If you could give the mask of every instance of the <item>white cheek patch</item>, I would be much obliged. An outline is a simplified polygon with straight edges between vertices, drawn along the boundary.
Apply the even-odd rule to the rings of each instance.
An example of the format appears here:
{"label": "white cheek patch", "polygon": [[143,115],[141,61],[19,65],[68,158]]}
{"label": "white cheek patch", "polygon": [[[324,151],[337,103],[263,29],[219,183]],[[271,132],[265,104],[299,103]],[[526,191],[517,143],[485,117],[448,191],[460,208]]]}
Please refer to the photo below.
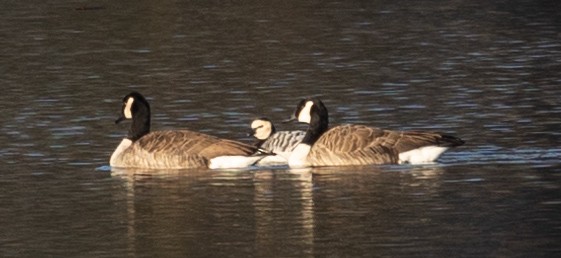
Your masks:
{"label": "white cheek patch", "polygon": [[298,116],[298,120],[299,122],[310,123],[311,121],[311,116],[310,111],[311,113],[311,108],[313,105],[314,104],[313,101],[307,101],[305,105],[300,111],[299,115]]}
{"label": "white cheek patch", "polygon": [[254,137],[258,139],[263,140],[268,139],[271,133],[271,132],[270,128],[262,127],[258,127],[260,128],[255,129],[255,132]]}
{"label": "white cheek patch", "polygon": [[254,120],[251,124],[251,128],[254,129],[259,128],[257,127],[263,126],[261,122],[261,120]]}
{"label": "white cheek patch", "polygon": [[271,123],[266,121],[260,120],[254,120],[251,125],[252,130],[254,130],[254,134],[253,136],[258,139],[263,140],[268,139],[272,132]]}
{"label": "white cheek patch", "polygon": [[134,101],[134,97],[133,99],[132,97],[128,99],[125,107],[124,108],[124,112],[125,118],[130,119],[132,119],[132,105]]}

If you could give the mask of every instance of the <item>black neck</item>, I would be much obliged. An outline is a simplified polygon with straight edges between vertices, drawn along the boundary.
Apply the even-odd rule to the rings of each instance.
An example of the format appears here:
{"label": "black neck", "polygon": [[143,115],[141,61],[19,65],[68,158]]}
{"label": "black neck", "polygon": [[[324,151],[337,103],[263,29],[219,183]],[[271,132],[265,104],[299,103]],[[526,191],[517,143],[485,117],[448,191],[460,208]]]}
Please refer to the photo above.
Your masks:
{"label": "black neck", "polygon": [[133,141],[135,141],[139,139],[150,132],[150,107],[143,105],[137,105],[138,110],[135,111],[133,115],[131,126],[129,130],[127,138]]}
{"label": "black neck", "polygon": [[329,125],[327,109],[322,104],[319,106],[315,104],[312,108],[310,124],[302,142],[302,143],[310,145],[310,146],[314,144],[321,136],[324,133],[328,130],[328,125]]}
{"label": "black neck", "polygon": [[252,145],[255,146],[257,148],[261,148],[263,144],[266,140],[258,140]]}

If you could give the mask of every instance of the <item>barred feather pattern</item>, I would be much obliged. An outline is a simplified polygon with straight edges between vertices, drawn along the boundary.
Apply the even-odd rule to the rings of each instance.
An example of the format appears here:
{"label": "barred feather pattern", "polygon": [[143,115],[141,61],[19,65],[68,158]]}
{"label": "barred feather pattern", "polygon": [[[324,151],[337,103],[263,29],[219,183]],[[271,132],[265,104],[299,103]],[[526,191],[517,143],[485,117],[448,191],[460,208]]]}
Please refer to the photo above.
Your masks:
{"label": "barred feather pattern", "polygon": [[275,154],[291,152],[301,142],[305,135],[305,131],[280,131],[271,135],[260,147],[268,152],[277,153]]}
{"label": "barred feather pattern", "polygon": [[377,128],[360,125],[341,125],[330,129],[323,134],[313,145],[308,156],[308,161],[311,166],[330,166],[353,165],[386,164],[397,164],[399,161],[399,153],[405,152],[418,148],[428,146],[434,146],[451,147],[463,144],[463,141],[457,138],[430,132],[404,132],[384,130]]}
{"label": "barred feather pattern", "polygon": [[248,156],[256,152],[256,147],[230,140],[220,138],[196,132],[184,130],[178,131],[159,131],[148,133],[133,143],[113,160],[111,166],[120,167],[148,168],[159,169],[207,168],[210,159],[220,156]]}

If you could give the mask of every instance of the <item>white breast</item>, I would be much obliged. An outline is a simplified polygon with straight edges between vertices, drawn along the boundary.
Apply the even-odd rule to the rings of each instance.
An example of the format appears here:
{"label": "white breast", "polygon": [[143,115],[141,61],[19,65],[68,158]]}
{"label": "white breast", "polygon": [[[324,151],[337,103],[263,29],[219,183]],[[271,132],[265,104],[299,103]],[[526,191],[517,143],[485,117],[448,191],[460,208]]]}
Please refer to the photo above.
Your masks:
{"label": "white breast", "polygon": [[115,167],[119,167],[121,156],[124,151],[131,146],[132,142],[130,139],[124,138],[115,150],[111,156],[110,161],[110,166]]}
{"label": "white breast", "polygon": [[292,152],[289,158],[288,163],[289,167],[292,168],[298,168],[307,167],[310,165],[307,161],[307,157],[311,149],[311,145],[301,143],[297,145],[297,146]]}

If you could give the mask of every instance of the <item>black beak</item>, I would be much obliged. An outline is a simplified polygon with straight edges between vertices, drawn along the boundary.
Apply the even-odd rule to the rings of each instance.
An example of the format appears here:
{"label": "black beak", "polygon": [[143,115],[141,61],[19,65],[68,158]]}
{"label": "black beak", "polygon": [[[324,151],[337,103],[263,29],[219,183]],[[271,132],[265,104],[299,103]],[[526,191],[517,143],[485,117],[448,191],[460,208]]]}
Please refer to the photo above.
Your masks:
{"label": "black beak", "polygon": [[124,116],[122,116],[118,117],[115,121],[115,124],[117,124],[126,119]]}
{"label": "black beak", "polygon": [[255,134],[256,129],[252,129],[254,128],[250,129],[247,133],[247,136],[250,137],[250,136],[254,136]]}
{"label": "black beak", "polygon": [[297,120],[296,116],[293,114],[292,116],[285,120],[281,121],[281,123],[287,123]]}

